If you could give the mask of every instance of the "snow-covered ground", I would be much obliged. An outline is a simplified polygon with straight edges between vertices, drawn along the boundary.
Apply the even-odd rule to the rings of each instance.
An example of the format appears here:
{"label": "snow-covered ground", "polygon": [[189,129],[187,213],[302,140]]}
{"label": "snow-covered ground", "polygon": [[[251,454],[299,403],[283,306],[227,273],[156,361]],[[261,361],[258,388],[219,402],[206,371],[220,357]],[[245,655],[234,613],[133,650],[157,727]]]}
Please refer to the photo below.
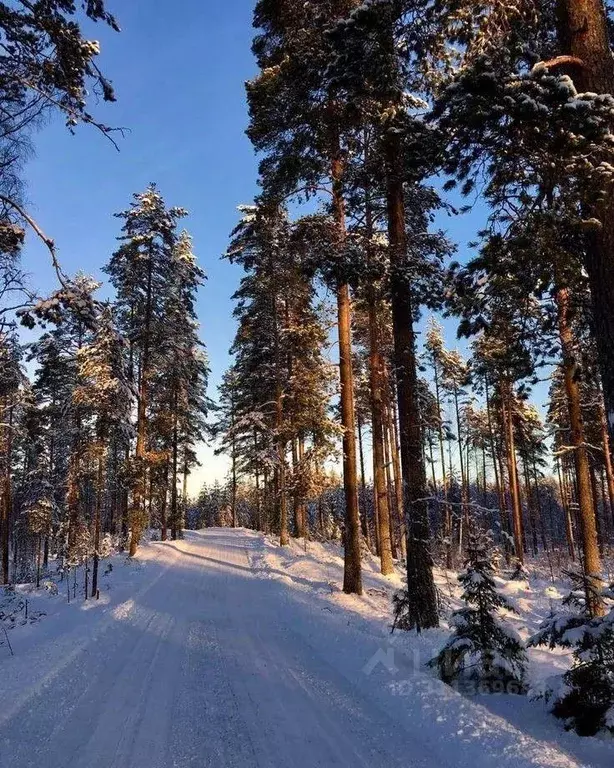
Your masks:
{"label": "snow-covered ground", "polygon": [[[66,603],[65,595],[29,594],[30,610],[47,612],[39,621],[9,631],[14,657],[0,645],[0,768],[144,768],[261,767],[306,768],[335,766],[457,768],[548,766],[611,768],[614,763],[614,743],[570,735],[538,705],[514,696],[463,697],[437,680],[423,667],[447,634],[443,629],[417,637],[400,632],[390,635],[390,595],[402,582],[401,576],[380,577],[375,559],[365,564],[365,595],[359,598],[339,592],[343,564],[338,547],[309,542],[282,549],[252,531],[215,529],[186,535],[185,541],[144,545],[136,562],[114,558],[112,573],[104,578],[100,601]],[[542,582],[501,584],[522,613],[513,619],[522,633],[530,632],[547,612],[557,591]],[[534,678],[565,667],[565,655],[531,651]],[[439,585],[455,604],[456,586],[442,574]]]}

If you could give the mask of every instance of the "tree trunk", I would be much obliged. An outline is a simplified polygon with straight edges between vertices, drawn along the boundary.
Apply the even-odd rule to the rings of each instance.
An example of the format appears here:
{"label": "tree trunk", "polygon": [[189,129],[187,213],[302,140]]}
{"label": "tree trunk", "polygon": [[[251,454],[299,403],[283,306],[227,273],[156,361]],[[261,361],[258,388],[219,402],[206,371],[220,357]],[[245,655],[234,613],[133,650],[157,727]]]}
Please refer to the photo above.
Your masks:
{"label": "tree trunk", "polygon": [[171,534],[171,539],[176,540],[177,536],[178,500],[177,482],[178,478],[178,426],[177,401],[178,397],[175,389],[173,396],[173,422],[172,445],[171,482],[171,497],[170,512]]}
{"label": "tree trunk", "polygon": [[140,540],[145,522],[145,510],[146,472],[145,461],[146,455],[147,423],[146,419],[148,403],[152,311],[152,285],[153,269],[152,256],[150,253],[148,261],[148,268],[145,298],[145,308],[143,328],[143,346],[140,367],[138,387],[137,420],[137,436],[135,452],[136,476],[133,492],[132,507],[130,517],[131,532],[129,553],[131,557],[135,556]]}
{"label": "tree trunk", "polygon": [[391,292],[396,384],[398,403],[400,448],[403,479],[403,499],[407,533],[407,576],[410,619],[417,629],[437,627],[439,623],[436,592],[432,569],[433,565],[430,549],[430,532],[426,494],[426,474],[422,452],[422,439],[417,388],[417,368],[411,287],[408,280],[408,258],[405,223],[402,154],[398,134],[391,131],[386,138],[386,158],[388,229],[391,266]]}
{"label": "tree trunk", "polygon": [[[590,235],[585,260],[585,265],[590,284],[593,307],[593,323],[597,344],[610,439],[614,442],[614,310],[614,200],[611,189],[606,200],[590,213],[601,221],[601,228]],[[614,60],[611,53],[606,11],[602,0],[557,0],[559,42],[562,52],[580,60],[582,64],[570,71],[579,92],[588,92],[614,94]]]}
{"label": "tree trunk", "polygon": [[611,517],[611,521],[614,525],[614,471],[612,461],[611,444],[608,429],[604,402],[602,401],[600,405],[601,417],[601,428],[602,444],[604,455],[604,465],[606,477]]}
{"label": "tree trunk", "polygon": [[381,573],[385,575],[391,574],[394,570],[390,534],[390,518],[388,502],[388,490],[386,482],[386,476],[383,427],[384,421],[384,415],[382,386],[384,362],[381,352],[378,314],[375,296],[371,290],[369,298],[369,341],[370,345],[369,354],[372,424],[375,504],[377,512],[377,539]]}
{"label": "tree trunk", "polygon": [[[343,590],[347,593],[362,594],[362,586],[359,509],[358,504],[356,439],[353,383],[351,325],[351,307],[349,286],[342,282],[338,285],[337,294],[340,379],[341,422],[343,429],[343,474],[346,506],[344,548],[344,577]],[[346,238],[345,211],[343,196],[343,183],[344,163],[337,136],[334,142],[331,172],[333,191],[333,211],[337,230],[338,246],[342,248]]]}
{"label": "tree trunk", "polygon": [[361,523],[362,533],[368,548],[371,549],[370,533],[367,504],[366,484],[362,429],[362,423],[359,413],[357,416],[357,427],[359,454],[361,485],[360,495]]}
{"label": "tree trunk", "polygon": [[12,402],[9,402],[9,396],[7,396],[5,406],[3,410],[2,417],[5,424],[5,465],[3,483],[2,514],[2,519],[0,523],[2,558],[2,567],[3,583],[7,585],[10,581],[9,567],[10,545],[10,522],[12,507],[12,495],[11,472],[12,450],[12,439],[13,407]]}
{"label": "tree trunk", "polygon": [[512,510],[512,519],[515,556],[519,564],[524,564],[524,543],[522,513],[520,491],[518,479],[517,463],[515,443],[515,435],[513,419],[513,398],[512,385],[507,382],[503,384],[501,395],[501,404],[506,434],[506,441],[508,472]]}
{"label": "tree trunk", "polygon": [[569,293],[568,288],[558,288],[556,295],[559,329],[562,350],[564,378],[569,416],[571,445],[574,453],[578,494],[579,519],[586,581],[587,603],[592,615],[600,615],[604,609],[597,595],[601,584],[601,560],[599,552],[597,530],[592,498],[590,469],[581,410],[581,396],[576,374],[577,370],[573,335],[570,320]]}
{"label": "tree trunk", "polygon": [[96,491],[94,518],[94,550],[92,574],[92,586],[91,595],[94,599],[97,595],[101,536],[101,524],[102,502],[104,483],[104,430],[101,428],[99,438],[97,468]]}

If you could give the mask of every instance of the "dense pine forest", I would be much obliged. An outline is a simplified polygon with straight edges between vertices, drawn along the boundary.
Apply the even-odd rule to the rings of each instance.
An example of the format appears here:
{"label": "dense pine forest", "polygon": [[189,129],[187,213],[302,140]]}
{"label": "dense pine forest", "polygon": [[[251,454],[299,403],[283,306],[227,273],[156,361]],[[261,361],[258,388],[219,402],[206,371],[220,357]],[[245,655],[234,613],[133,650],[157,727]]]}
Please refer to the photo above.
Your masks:
{"label": "dense pine forest", "polygon": [[[104,74],[104,49],[86,37],[93,22],[120,34],[121,8],[116,19],[101,1],[19,0],[0,5],[0,555],[2,588],[74,578],[86,600],[100,596],[100,562],[119,552],[137,560],[143,543],[181,541],[186,529],[250,528],[284,548],[334,542],[343,554],[343,593],[363,596],[365,564],[375,561],[383,577],[403,571],[405,583],[389,607],[391,626],[413,636],[448,624],[452,634],[429,662],[431,673],[450,685],[519,695],[529,692],[527,647],[566,648],[574,657],[562,680],[532,694],[581,736],[614,731],[614,37],[610,4],[599,0],[260,0],[255,3],[253,47],[256,75],[246,83],[249,139],[259,162],[258,197],[243,202],[224,255],[192,243],[188,212],[154,183],[116,204],[116,250],[100,256],[105,284],[83,272],[66,274],[50,222],[40,222],[28,203],[27,165],[45,121],[60,116],[69,131],[89,131],[90,141],[122,146],[124,132],[97,120],[99,102],[121,100],[122,80],[111,83]],[[197,292],[217,291],[200,265],[221,257],[235,267],[234,338],[221,384],[213,388],[205,343],[217,330],[198,325]],[[565,585],[568,594],[525,645],[505,616],[516,609],[500,591],[498,579],[522,582],[536,572]],[[56,290],[44,296],[20,260],[30,238],[42,242],[55,272]],[[228,473],[198,488],[189,479],[200,466],[204,442],[225,458]],[[462,606],[451,615],[435,574],[459,574]],[[479,233],[468,246],[450,235],[450,221],[480,217]]]}

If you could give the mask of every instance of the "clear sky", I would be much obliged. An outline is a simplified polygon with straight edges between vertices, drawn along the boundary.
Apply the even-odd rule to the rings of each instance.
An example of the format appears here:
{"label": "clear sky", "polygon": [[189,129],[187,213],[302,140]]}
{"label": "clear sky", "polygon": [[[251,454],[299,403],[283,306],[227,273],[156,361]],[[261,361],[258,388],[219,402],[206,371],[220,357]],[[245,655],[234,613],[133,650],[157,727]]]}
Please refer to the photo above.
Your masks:
{"label": "clear sky", "polygon": [[[115,84],[117,103],[92,105],[93,114],[109,125],[126,127],[125,137],[117,136],[120,152],[92,128],[81,126],[72,136],[61,121],[52,122],[35,137],[36,154],[26,168],[29,209],[47,234],[55,239],[63,267],[69,274],[80,270],[107,280],[99,271],[114,250],[121,223],[111,215],[129,206],[132,194],[141,191],[154,180],[169,205],[185,206],[191,213],[184,226],[193,234],[195,251],[209,278],[197,302],[202,337],[207,346],[212,368],[210,395],[215,398],[217,384],[229,361],[228,352],[234,333],[231,297],[240,278],[240,270],[220,259],[237,219],[237,205],[250,202],[256,193],[257,163],[244,130],[248,122],[243,83],[256,72],[250,49],[253,32],[251,24],[254,0],[133,0],[129,3],[109,0],[108,6],[117,17],[123,30],[119,35],[97,24],[86,27],[87,36],[101,41],[100,67]],[[44,248],[31,237],[24,252],[24,266],[31,274],[31,285],[42,293],[57,286]],[[483,221],[483,209],[466,216],[440,222],[460,248],[458,256],[464,259],[466,245]],[[222,479],[227,465],[224,458],[214,457],[212,448],[203,447],[199,455],[204,466],[191,479],[190,492],[196,492],[203,480]],[[455,320],[445,323],[450,346],[454,345]]]}

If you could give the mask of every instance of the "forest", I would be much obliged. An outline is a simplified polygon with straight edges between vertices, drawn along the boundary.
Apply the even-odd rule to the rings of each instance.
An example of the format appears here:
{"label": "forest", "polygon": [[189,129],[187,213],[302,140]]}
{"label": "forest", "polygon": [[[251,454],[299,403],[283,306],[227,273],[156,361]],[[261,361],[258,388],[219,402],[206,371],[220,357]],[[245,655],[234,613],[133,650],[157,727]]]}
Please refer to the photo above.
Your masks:
{"label": "forest", "polygon": [[[186,528],[253,528],[287,548],[292,540],[336,542],[343,548],[343,593],[362,596],[365,556],[373,556],[385,577],[403,566],[406,583],[389,608],[393,627],[424,634],[447,619],[434,571],[460,572],[464,606],[451,617],[451,638],[430,664],[444,682],[476,681],[490,689],[527,693],[526,650],[500,615],[509,606],[496,587],[495,574],[522,581],[537,567],[568,585],[569,595],[528,642],[532,646],[570,648],[574,659],[561,687],[542,692],[557,716],[583,736],[614,730],[614,69],[612,9],[601,0],[260,0],[255,3],[253,51],[257,73],[246,84],[250,140],[259,162],[258,197],[242,205],[225,254],[206,254],[237,266],[231,362],[217,391],[212,391],[205,341],[216,329],[200,328],[195,301],[206,278],[182,223],[189,212],[168,204],[155,183],[117,205],[117,246],[102,265],[114,299],[99,300],[100,282],[85,274],[66,275],[53,238],[53,221],[44,230],[29,207],[24,169],[46,116],[60,115],[69,131],[90,130],[92,141],[122,142],[121,133],[96,119],[96,102],[121,100],[121,84],[107,81],[100,46],[84,36],[83,23],[96,22],[119,32],[119,23],[101,1],[23,0],[0,5],[0,476],[0,576],[4,586],[41,581],[51,569],[82,574],[84,596],[97,597],[100,560],[119,550],[137,558],[142,540],[180,541]],[[56,291],[40,297],[19,264],[26,236],[43,241],[57,277]],[[188,477],[197,467],[203,441],[227,458],[228,473],[189,496]],[[467,250],[450,236],[447,223],[470,213],[481,216],[480,231]]]}

